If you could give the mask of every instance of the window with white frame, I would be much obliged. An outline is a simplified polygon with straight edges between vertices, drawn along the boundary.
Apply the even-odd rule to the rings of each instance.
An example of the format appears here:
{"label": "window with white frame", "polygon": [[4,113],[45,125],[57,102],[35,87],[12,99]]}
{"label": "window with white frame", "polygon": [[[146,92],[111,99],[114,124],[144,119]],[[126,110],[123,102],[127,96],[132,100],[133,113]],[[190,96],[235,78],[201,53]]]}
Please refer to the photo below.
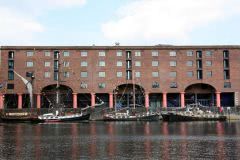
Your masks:
{"label": "window with white frame", "polygon": [[88,87],[87,83],[83,82],[80,83],[80,88],[84,89],[88,88]]}
{"label": "window with white frame", "polygon": [[70,74],[69,72],[63,72],[64,77],[67,78],[71,75]]}
{"label": "window with white frame", "polygon": [[99,61],[99,65],[100,67],[104,67],[105,65],[105,61]]}
{"label": "window with white frame", "polygon": [[213,52],[211,51],[206,51],[206,55],[207,57],[211,57],[213,54]]}
{"label": "window with white frame", "polygon": [[44,66],[46,67],[50,67],[51,63],[52,62],[44,62]]}
{"label": "window with white frame", "polygon": [[174,57],[172,56],[176,56],[176,51],[170,51],[169,54],[169,56]]}
{"label": "window with white frame", "polygon": [[69,51],[64,51],[63,54],[64,57],[68,57],[70,55]]}
{"label": "window with white frame", "polygon": [[116,54],[118,57],[122,56],[122,51],[117,51]]}
{"label": "window with white frame", "polygon": [[170,61],[169,64],[171,67],[175,67],[177,65],[176,61]]}
{"label": "window with white frame", "polygon": [[193,56],[193,51],[187,51],[186,54],[187,52],[187,56]]}
{"label": "window with white frame", "polygon": [[102,56],[104,57],[106,55],[105,51],[99,51],[99,56],[103,57]]}
{"label": "window with white frame", "polygon": [[206,74],[207,77],[212,77],[212,71],[207,71]]}
{"label": "window with white frame", "polygon": [[159,52],[157,51],[152,51],[152,56],[155,57],[159,55]]}
{"label": "window with white frame", "polygon": [[193,66],[193,61],[187,61],[186,64],[188,66]]}
{"label": "window with white frame", "polygon": [[44,72],[44,77],[46,78],[50,78],[50,72]]}
{"label": "window with white frame", "polygon": [[69,67],[70,62],[66,61],[64,61],[63,64],[64,67]]}
{"label": "window with white frame", "polygon": [[152,61],[152,66],[154,66],[154,67],[159,65],[159,62],[157,61]]}
{"label": "window with white frame", "polygon": [[83,67],[89,66],[88,65],[87,61],[82,61],[81,64],[82,68]]}
{"label": "window with white frame", "polygon": [[206,66],[212,66],[212,61],[206,61]]}
{"label": "window with white frame", "polygon": [[141,51],[135,51],[135,56],[141,56]]}
{"label": "window with white frame", "polygon": [[123,65],[122,62],[123,61],[117,61],[117,66],[120,67]]}
{"label": "window with white frame", "polygon": [[169,76],[173,78],[175,78],[177,76],[177,72],[173,71],[171,71],[170,73],[169,71]]}
{"label": "window with white frame", "polygon": [[152,72],[152,77],[158,77],[159,76],[159,72]]}
{"label": "window with white frame", "polygon": [[83,57],[87,57],[88,53],[87,51],[81,51],[81,56]]}
{"label": "window with white frame", "polygon": [[26,64],[27,67],[33,67],[33,62],[31,61],[27,61]]}
{"label": "window with white frame", "polygon": [[106,84],[104,83],[99,83],[98,86],[100,88],[105,88],[106,86]]}
{"label": "window with white frame", "polygon": [[80,73],[80,76],[83,78],[88,77],[88,72],[84,71]]}
{"label": "window with white frame", "polygon": [[141,62],[139,61],[135,61],[135,65],[136,67],[140,67],[141,66]]}
{"label": "window with white frame", "polygon": [[100,77],[105,77],[106,76],[105,72],[99,72],[98,75]]}
{"label": "window with white frame", "polygon": [[51,53],[50,51],[45,51],[44,54],[45,56],[50,57]]}
{"label": "window with white frame", "polygon": [[117,77],[122,77],[123,76],[122,72],[117,72]]}
{"label": "window with white frame", "polygon": [[135,72],[135,77],[137,78],[141,77],[141,73],[138,71]]}
{"label": "window with white frame", "polygon": [[34,52],[32,51],[27,51],[26,54],[27,57],[33,56]]}

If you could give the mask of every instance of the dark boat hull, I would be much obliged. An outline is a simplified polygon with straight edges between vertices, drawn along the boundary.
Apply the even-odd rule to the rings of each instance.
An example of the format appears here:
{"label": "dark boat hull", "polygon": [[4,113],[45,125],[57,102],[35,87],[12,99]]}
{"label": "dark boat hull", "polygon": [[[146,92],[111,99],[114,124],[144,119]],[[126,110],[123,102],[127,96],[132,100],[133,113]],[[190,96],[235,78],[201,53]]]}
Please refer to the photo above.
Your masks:
{"label": "dark boat hull", "polygon": [[83,115],[79,117],[66,118],[60,119],[38,119],[40,118],[34,119],[32,120],[33,124],[34,122],[37,123],[44,123],[59,122],[75,122],[89,120],[90,116],[90,113]]}
{"label": "dark boat hull", "polygon": [[1,122],[8,123],[25,123],[33,121],[31,120],[35,120],[38,118],[36,117],[29,116],[25,117],[1,117]]}
{"label": "dark boat hull", "polygon": [[114,117],[104,116],[103,119],[105,121],[158,121],[159,119],[159,115],[155,114],[153,115],[140,116],[136,117],[138,116],[134,117],[136,116],[132,117]]}
{"label": "dark boat hull", "polygon": [[172,113],[164,113],[166,114],[161,114],[162,116],[162,120],[165,121],[173,122],[182,121],[224,121],[228,118],[225,116],[220,116],[216,117],[210,116],[203,117],[197,116],[191,116],[183,115]]}

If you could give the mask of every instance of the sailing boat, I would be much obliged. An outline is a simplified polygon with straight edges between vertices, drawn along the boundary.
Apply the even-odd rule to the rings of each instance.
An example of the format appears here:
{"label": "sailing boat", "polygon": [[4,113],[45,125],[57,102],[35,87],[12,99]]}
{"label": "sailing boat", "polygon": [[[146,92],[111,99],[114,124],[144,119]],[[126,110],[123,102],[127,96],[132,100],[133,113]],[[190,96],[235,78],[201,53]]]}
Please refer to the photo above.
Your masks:
{"label": "sailing boat", "polygon": [[104,114],[103,119],[105,121],[155,121],[159,120],[159,114],[147,111],[146,113],[135,113],[136,108],[136,104],[135,100],[136,100],[135,88],[134,77],[133,80],[132,90],[133,96],[133,112],[131,113],[129,112],[131,104],[130,106],[130,104],[125,108],[126,112],[117,111],[116,96],[115,92],[114,91],[115,103],[115,111],[110,113]]}

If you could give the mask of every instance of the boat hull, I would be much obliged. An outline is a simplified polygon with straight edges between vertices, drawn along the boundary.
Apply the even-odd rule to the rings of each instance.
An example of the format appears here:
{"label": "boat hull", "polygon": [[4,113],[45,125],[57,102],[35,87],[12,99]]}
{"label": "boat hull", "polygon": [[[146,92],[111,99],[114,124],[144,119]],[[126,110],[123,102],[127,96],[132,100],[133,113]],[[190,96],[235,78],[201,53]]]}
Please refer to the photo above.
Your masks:
{"label": "boat hull", "polygon": [[165,113],[160,115],[162,115],[162,120],[165,121],[173,122],[182,121],[224,121],[228,118],[225,116],[221,116],[223,115],[217,116],[199,116],[183,115],[172,113]]}
{"label": "boat hull", "polygon": [[62,122],[77,122],[82,121],[89,120],[90,116],[90,113],[80,116],[76,117],[63,118],[49,119],[40,119],[38,118],[31,121],[34,123],[47,123]]}
{"label": "boat hull", "polygon": [[104,116],[103,119],[105,121],[158,121],[159,119],[159,115],[155,114],[151,115],[141,116],[127,116],[123,117],[125,116],[120,117],[112,116]]}

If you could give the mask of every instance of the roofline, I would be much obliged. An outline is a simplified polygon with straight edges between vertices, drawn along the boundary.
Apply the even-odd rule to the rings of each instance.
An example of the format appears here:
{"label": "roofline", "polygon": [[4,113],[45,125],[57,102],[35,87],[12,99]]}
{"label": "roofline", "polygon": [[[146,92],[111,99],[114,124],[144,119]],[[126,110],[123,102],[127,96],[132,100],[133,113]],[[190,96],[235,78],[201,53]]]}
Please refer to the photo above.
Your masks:
{"label": "roofline", "polygon": [[137,50],[145,50],[164,49],[206,49],[240,49],[240,45],[191,45],[187,46],[173,45],[163,45],[145,46],[98,46],[92,45],[94,46],[0,46],[0,49],[3,50],[35,50],[33,49],[40,50],[59,50],[57,49],[64,50],[97,50],[95,49],[102,50],[126,50],[130,49]]}

